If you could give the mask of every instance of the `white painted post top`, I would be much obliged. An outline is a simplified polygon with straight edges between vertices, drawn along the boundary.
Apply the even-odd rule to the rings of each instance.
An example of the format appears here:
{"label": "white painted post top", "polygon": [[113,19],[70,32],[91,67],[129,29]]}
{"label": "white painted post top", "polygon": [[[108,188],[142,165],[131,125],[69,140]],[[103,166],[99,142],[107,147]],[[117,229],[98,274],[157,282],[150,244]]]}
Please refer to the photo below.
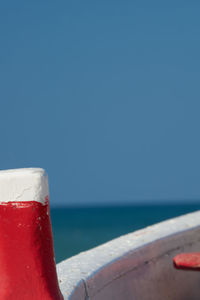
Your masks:
{"label": "white painted post top", "polygon": [[46,203],[46,198],[49,194],[48,185],[48,178],[46,173],[43,169],[39,168],[25,168],[23,169],[18,169],[4,170],[0,171],[0,203],[10,202],[14,202],[35,201],[44,204]]}

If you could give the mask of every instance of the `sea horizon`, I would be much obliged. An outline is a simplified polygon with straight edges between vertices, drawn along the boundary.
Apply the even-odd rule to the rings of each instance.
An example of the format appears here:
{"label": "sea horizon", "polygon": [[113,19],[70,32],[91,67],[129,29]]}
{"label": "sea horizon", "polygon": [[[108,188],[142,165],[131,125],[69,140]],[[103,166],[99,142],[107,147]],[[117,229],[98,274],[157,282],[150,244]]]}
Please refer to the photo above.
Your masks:
{"label": "sea horizon", "polygon": [[142,204],[137,203],[126,205],[110,205],[112,204],[102,205],[74,206],[61,206],[51,207],[51,214],[54,242],[55,254],[57,263],[79,253],[90,249],[108,241],[118,237],[168,219],[192,212],[200,209],[200,202],[195,202],[179,203],[154,203]]}

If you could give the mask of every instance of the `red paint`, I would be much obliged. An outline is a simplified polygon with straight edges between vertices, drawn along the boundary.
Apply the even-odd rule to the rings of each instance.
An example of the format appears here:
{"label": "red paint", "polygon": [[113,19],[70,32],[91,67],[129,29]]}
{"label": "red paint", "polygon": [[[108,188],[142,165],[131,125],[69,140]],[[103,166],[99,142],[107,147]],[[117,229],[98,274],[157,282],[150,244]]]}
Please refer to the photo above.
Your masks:
{"label": "red paint", "polygon": [[48,202],[44,205],[38,202],[31,201],[25,202],[9,202],[0,204],[0,300],[64,300],[59,289],[55,265],[52,234],[49,212],[49,206]]}
{"label": "red paint", "polygon": [[195,270],[200,270],[200,253],[196,252],[197,253],[183,253],[178,255],[174,257],[173,262],[174,262],[174,266],[178,269]]}

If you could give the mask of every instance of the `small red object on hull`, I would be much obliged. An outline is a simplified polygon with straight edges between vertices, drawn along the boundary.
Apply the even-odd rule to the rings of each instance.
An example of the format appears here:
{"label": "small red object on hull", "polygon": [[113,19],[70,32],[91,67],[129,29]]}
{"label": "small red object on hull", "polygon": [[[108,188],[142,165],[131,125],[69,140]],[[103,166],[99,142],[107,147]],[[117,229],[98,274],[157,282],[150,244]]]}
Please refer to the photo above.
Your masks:
{"label": "small red object on hull", "polygon": [[[48,189],[47,182],[44,171],[40,169],[29,169],[20,171],[0,172],[0,266],[0,300],[64,300],[59,288],[54,257],[54,253],[51,224],[49,212]],[[6,185],[10,184],[9,197],[6,193]],[[26,186],[28,182],[36,187],[27,186],[27,191],[24,182]],[[21,195],[19,190],[22,187]],[[3,201],[2,194],[6,201]],[[31,199],[24,199],[28,196]],[[17,190],[17,196],[14,194]]]}
{"label": "small red object on hull", "polygon": [[182,253],[175,256],[173,260],[175,268],[179,269],[188,270],[193,270],[200,271],[200,254],[199,252],[193,253]]}

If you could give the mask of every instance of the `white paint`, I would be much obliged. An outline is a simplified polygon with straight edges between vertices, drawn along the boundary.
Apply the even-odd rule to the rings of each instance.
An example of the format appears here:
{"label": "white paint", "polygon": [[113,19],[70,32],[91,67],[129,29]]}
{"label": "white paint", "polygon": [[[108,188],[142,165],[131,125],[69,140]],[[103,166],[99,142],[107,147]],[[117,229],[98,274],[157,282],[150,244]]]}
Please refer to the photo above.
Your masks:
{"label": "white paint", "polygon": [[200,251],[200,211],[187,215],[166,221],[126,235],[66,260],[57,265],[58,276],[61,290],[65,300],[109,300],[113,299],[118,300],[136,300],[140,299],[145,300],[186,300],[190,299],[195,300],[199,300],[199,272],[189,271],[183,271],[174,269],[172,262],[172,258],[180,252],[196,252]]}
{"label": "white paint", "polygon": [[48,179],[47,175],[43,169],[37,168],[27,168],[25,169],[16,169],[6,170],[0,171],[0,203],[7,202],[11,202],[34,201],[39,202],[45,205],[46,201],[45,198],[49,195],[48,186]]}

